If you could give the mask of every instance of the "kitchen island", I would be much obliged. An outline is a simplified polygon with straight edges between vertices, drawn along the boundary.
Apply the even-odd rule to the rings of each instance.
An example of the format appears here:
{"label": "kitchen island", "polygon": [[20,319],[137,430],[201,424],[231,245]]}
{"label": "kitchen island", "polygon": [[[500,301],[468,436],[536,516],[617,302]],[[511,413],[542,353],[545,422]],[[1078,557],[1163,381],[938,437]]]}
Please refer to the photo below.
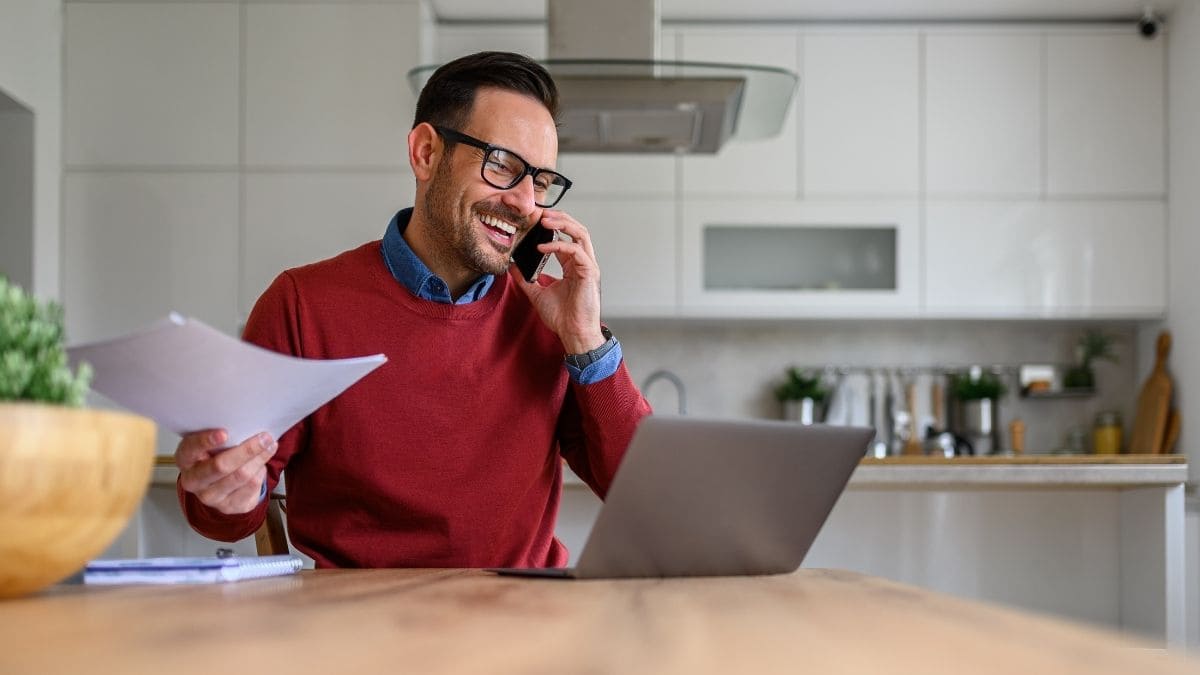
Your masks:
{"label": "kitchen island", "polygon": [[[967,598],[991,601],[1106,626],[1176,645],[1185,644],[1184,495],[1187,467],[1183,456],[1066,456],[1030,455],[1015,457],[942,458],[906,457],[863,459],[804,563],[804,567],[845,568]],[[600,505],[590,491],[571,476],[565,493],[558,534],[576,555]]]}
{"label": "kitchen island", "polygon": [[225,585],[158,587],[57,586],[32,597],[0,602],[0,673],[204,674],[275,668],[290,675],[387,672],[442,673],[913,673],[1183,674],[1197,672],[1200,664],[1109,632],[963,600],[851,572],[818,569],[763,577],[572,581],[505,578],[477,570],[324,570]]}

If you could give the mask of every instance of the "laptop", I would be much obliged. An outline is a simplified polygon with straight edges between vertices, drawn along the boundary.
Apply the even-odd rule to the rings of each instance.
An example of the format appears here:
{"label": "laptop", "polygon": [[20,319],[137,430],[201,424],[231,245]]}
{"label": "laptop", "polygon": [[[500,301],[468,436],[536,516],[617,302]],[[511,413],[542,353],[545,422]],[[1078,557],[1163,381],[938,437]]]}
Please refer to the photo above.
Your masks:
{"label": "laptop", "polygon": [[508,575],[586,579],[654,577],[760,575],[793,572],[800,565],[874,435],[874,429],[818,425],[806,426],[792,422],[704,419],[691,417],[649,416],[640,423],[574,568],[494,568],[490,571]]}

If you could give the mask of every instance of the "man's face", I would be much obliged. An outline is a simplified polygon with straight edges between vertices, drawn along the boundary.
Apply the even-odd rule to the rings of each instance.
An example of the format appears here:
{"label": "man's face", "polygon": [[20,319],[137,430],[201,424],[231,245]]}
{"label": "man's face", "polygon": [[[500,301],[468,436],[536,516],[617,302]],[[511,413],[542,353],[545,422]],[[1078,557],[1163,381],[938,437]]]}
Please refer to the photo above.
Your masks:
{"label": "man's face", "polygon": [[[481,176],[482,150],[463,144],[455,144],[444,154],[426,190],[424,204],[431,227],[430,237],[436,241],[440,256],[477,274],[505,274],[512,248],[541,217],[542,209],[535,205],[532,181],[528,176],[510,190],[500,190],[486,183]],[[490,144],[515,152],[532,165],[543,168],[554,168],[557,154],[557,131],[550,114],[540,102],[530,97],[503,90],[485,88],[477,92],[470,120],[460,131]]]}

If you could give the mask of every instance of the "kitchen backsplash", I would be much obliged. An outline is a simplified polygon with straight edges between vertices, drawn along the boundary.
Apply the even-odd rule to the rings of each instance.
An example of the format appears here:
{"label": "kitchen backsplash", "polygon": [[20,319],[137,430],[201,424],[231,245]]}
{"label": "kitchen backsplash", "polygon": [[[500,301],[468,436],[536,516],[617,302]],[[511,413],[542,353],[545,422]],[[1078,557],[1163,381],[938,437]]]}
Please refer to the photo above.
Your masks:
{"label": "kitchen backsplash", "polygon": [[[1016,366],[1029,363],[1067,363],[1073,360],[1075,342],[1086,327],[1097,327],[1117,337],[1118,364],[1103,361],[1096,364],[1096,394],[1087,398],[1023,399],[1012,380],[1008,392],[999,403],[999,426],[1006,448],[1008,421],[1019,417],[1026,425],[1026,447],[1030,453],[1043,453],[1062,447],[1070,427],[1080,425],[1089,433],[1096,413],[1107,410],[1120,411],[1128,438],[1137,391],[1137,331],[1134,323],[915,321],[740,322],[735,324],[625,319],[609,323],[622,342],[623,352],[634,379],[640,384],[655,370],[667,369],[680,377],[686,389],[688,415],[782,419],[782,407],[774,398],[773,389],[789,366],[966,366],[972,364]],[[658,412],[674,413],[678,406],[675,392],[669,380],[657,380],[644,393]]]}

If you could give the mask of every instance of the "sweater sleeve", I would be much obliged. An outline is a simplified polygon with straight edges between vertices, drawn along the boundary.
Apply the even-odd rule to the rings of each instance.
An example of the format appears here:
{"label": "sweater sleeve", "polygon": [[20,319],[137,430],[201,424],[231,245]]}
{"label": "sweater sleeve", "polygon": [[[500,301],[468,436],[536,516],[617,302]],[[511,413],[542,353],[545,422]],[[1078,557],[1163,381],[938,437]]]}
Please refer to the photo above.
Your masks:
{"label": "sweater sleeve", "polygon": [[[249,317],[242,337],[247,342],[285,354],[303,356],[300,327],[300,306],[294,280],[288,272],[281,273],[259,299]],[[200,534],[214,540],[230,542],[237,541],[254,534],[264,521],[268,500],[264,499],[252,510],[243,514],[225,514],[205,505],[194,495],[184,490],[177,479],[177,493],[183,513],[191,527]],[[268,493],[278,485],[282,472],[288,461],[302,445],[307,435],[307,417],[277,439],[278,449],[267,465],[267,489]]]}
{"label": "sweater sleeve", "polygon": [[574,472],[589,485],[594,492],[603,499],[606,495],[618,467],[641,419],[651,413],[651,407],[633,382],[626,365],[623,361],[612,376],[591,384],[570,383],[558,425],[558,436],[560,452]]}

